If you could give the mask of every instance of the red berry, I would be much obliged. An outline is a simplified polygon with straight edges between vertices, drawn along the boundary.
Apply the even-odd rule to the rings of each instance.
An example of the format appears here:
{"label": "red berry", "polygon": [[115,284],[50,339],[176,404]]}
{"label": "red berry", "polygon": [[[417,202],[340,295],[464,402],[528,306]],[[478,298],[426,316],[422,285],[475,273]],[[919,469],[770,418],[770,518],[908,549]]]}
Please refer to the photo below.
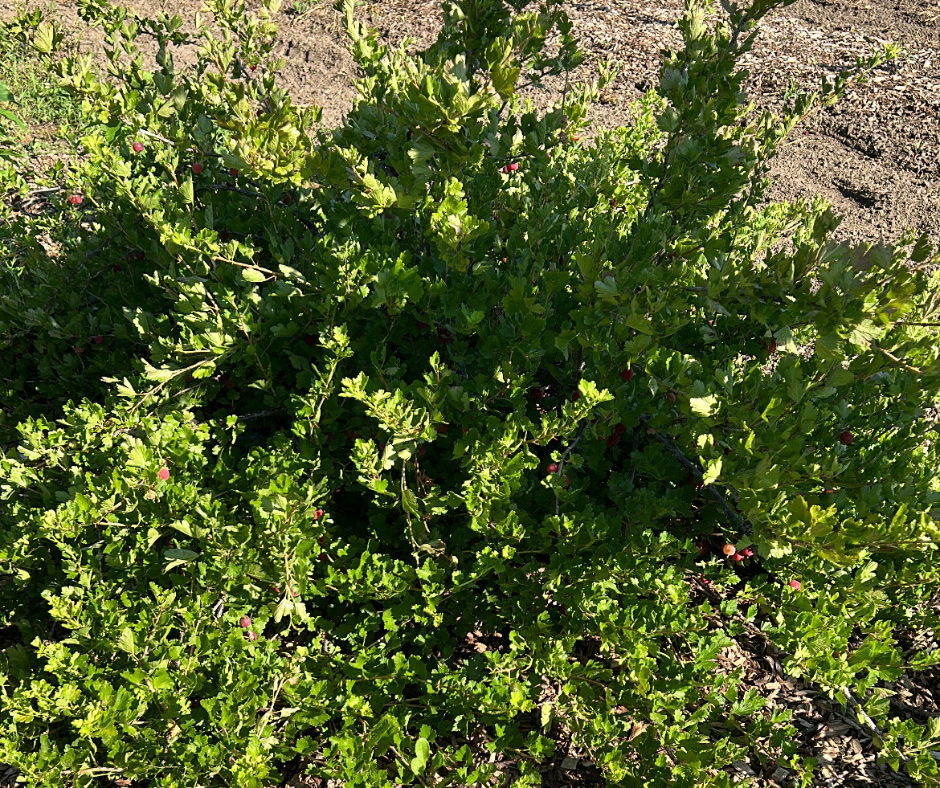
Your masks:
{"label": "red berry", "polygon": [[703,540],[697,543],[698,549],[698,555],[701,556],[707,552],[709,548],[709,544],[707,540]]}
{"label": "red berry", "polygon": [[566,475],[562,477],[563,488],[568,488],[569,486],[569,479],[567,475]]}
{"label": "red berry", "polygon": [[544,393],[542,389],[538,387],[535,387],[530,390],[530,394],[533,399],[540,400],[544,399]]}
{"label": "red berry", "polygon": [[290,205],[292,201],[292,196],[289,194],[285,194],[282,199],[283,204],[286,205]]}
{"label": "red berry", "polygon": [[235,383],[232,379],[227,377],[224,381],[224,385],[230,390],[234,388],[235,387]]}
{"label": "red berry", "polygon": [[415,327],[420,330],[421,330],[425,329],[429,327],[428,323],[422,321],[416,320],[415,323]]}
{"label": "red berry", "polygon": [[258,635],[253,631],[248,631],[246,634],[248,640],[251,641],[255,641],[258,639]]}
{"label": "red berry", "polygon": [[142,251],[137,251],[135,254],[135,259],[139,261],[143,261],[145,258],[145,253]]}
{"label": "red berry", "polygon": [[740,550],[741,554],[745,557],[752,557],[754,554],[752,548],[748,547],[741,551]]}
{"label": "red berry", "polygon": [[737,552],[735,545],[730,543],[726,543],[722,548],[722,552],[727,556],[732,556]]}
{"label": "red berry", "polygon": [[318,508],[314,511],[314,515],[313,519],[316,520],[320,519],[323,515],[323,510]]}
{"label": "red berry", "polygon": [[850,431],[846,430],[839,435],[839,439],[841,443],[847,446],[852,444],[854,440],[854,436]]}
{"label": "red berry", "polygon": [[170,475],[168,468],[164,466],[158,472],[158,476],[161,480],[165,481],[169,479]]}
{"label": "red berry", "polygon": [[615,432],[611,434],[607,440],[606,445],[610,447],[616,446],[621,440],[620,436]]}
{"label": "red berry", "polygon": [[519,168],[519,163],[515,162],[509,165],[509,170],[513,172],[517,171]]}
{"label": "red berry", "polygon": [[559,465],[555,463],[549,463],[546,468],[546,474],[556,474],[559,470]]}
{"label": "red berry", "polygon": [[316,339],[313,335],[308,334],[303,337],[303,341],[309,346],[311,346],[315,343]]}
{"label": "red berry", "polygon": [[621,378],[626,382],[628,382],[632,380],[634,376],[633,370],[628,368],[623,370],[620,374]]}
{"label": "red berry", "polygon": [[448,424],[438,424],[436,428],[437,433],[441,435],[446,435],[448,428]]}
{"label": "red berry", "polygon": [[83,200],[83,196],[80,194],[74,194],[69,196],[68,201],[71,205],[79,205]]}
{"label": "red berry", "polygon": [[580,396],[580,391],[576,391],[572,394],[571,401],[575,402],[579,400]]}
{"label": "red berry", "polygon": [[232,178],[234,178],[238,177],[239,173],[238,169],[234,168],[230,168],[229,173]]}
{"label": "red berry", "polygon": [[104,341],[104,336],[99,334],[95,336],[94,340],[95,344],[101,345]]}
{"label": "red berry", "polygon": [[801,586],[801,585],[800,581],[793,579],[788,582],[788,586],[796,590],[800,590]]}
{"label": "red berry", "polygon": [[698,480],[694,474],[689,473],[686,478],[686,484],[698,486]]}
{"label": "red berry", "polygon": [[669,402],[673,404],[675,403],[677,398],[674,392],[668,392],[665,396],[665,397]]}
{"label": "red berry", "polygon": [[777,349],[777,342],[772,338],[767,346],[767,350],[769,354],[774,354]]}
{"label": "red berry", "polygon": [[191,165],[191,169],[194,174],[197,175],[201,174],[203,172],[204,168],[203,164],[199,162],[196,162]]}
{"label": "red berry", "polygon": [[143,145],[138,141],[135,141],[132,146],[132,150],[136,153],[140,153],[143,149]]}
{"label": "red berry", "polygon": [[732,560],[736,563],[740,563],[745,558],[743,554],[739,552],[735,552],[732,556]]}
{"label": "red berry", "polygon": [[619,435],[623,435],[626,431],[626,426],[622,423],[618,423],[615,427],[615,432]]}
{"label": "red berry", "polygon": [[327,562],[328,560],[328,556],[326,552],[321,552],[319,558],[320,562]]}
{"label": "red berry", "polygon": [[239,618],[239,626],[244,629],[250,628],[252,624],[252,619],[247,615]]}
{"label": "red berry", "polygon": [[318,539],[318,542],[320,546],[321,546],[325,545],[326,541],[326,537],[321,535]]}
{"label": "red berry", "polygon": [[127,262],[131,262],[135,259],[135,255],[134,252],[128,252],[125,257],[125,258]]}

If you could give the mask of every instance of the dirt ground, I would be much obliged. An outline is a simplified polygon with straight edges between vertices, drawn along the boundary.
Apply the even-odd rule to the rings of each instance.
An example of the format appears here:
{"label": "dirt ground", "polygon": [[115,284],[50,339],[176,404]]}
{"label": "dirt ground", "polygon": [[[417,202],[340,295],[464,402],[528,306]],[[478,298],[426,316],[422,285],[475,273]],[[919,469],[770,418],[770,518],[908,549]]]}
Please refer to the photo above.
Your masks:
{"label": "dirt ground", "polygon": [[[856,86],[839,105],[811,116],[781,150],[772,168],[769,200],[825,196],[844,219],[834,236],[838,240],[895,242],[909,227],[928,234],[935,245],[940,244],[940,5],[934,0],[800,0],[765,20],[753,50],[744,61],[750,72],[747,89],[758,107],[780,108],[780,98],[791,77],[806,87],[817,86],[822,75],[832,77],[886,40],[898,41],[906,50],[902,59],[879,69],[868,84]],[[826,698],[818,689],[785,675],[772,645],[746,634],[723,657],[727,670],[744,669],[747,684],[758,688],[774,707],[791,708],[801,754],[820,759],[816,785],[828,788],[871,786],[891,788],[916,785],[907,777],[878,764],[870,730],[857,717]],[[600,59],[616,58],[624,68],[593,113],[596,126],[616,126],[629,120],[629,104],[656,80],[660,48],[681,42],[674,23],[683,11],[683,0],[584,0],[567,6],[588,56],[577,77],[590,80]],[[306,14],[297,14],[293,0],[286,0],[277,20],[280,28],[279,54],[288,60],[280,79],[298,102],[322,106],[325,125],[336,125],[352,104],[355,65],[344,47],[340,15],[326,1]],[[427,44],[438,32],[441,15],[438,0],[374,0],[363,5],[362,14],[393,44],[408,36]],[[940,713],[940,670],[907,676],[890,687],[894,714],[921,722]],[[564,746],[544,771],[543,786],[603,786],[596,769]],[[773,761],[761,762],[756,753],[730,770],[733,781],[759,786],[791,786],[793,774]],[[200,0],[133,0],[128,4],[146,16],[165,10],[191,21]],[[80,34],[83,50],[100,51],[101,31],[82,29],[71,0],[55,0],[57,17]],[[537,105],[552,101],[551,86],[531,94]],[[5,4],[0,4],[0,18],[10,13]]]}

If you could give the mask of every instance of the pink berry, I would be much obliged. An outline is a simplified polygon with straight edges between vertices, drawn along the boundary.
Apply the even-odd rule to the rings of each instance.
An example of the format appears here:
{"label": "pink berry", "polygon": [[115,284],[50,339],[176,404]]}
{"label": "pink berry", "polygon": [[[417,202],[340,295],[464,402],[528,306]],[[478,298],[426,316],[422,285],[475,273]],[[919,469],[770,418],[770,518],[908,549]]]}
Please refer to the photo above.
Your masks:
{"label": "pink berry", "polygon": [[788,586],[796,590],[800,590],[801,586],[801,585],[800,581],[794,579],[788,582]]}
{"label": "pink berry", "polygon": [[248,640],[251,641],[255,641],[258,639],[258,635],[253,631],[248,631],[246,634]]}
{"label": "pink berry", "polygon": [[556,474],[559,470],[559,465],[555,463],[549,463],[546,468],[546,474]]}
{"label": "pink berry", "polygon": [[675,403],[677,398],[675,393],[671,392],[668,392],[665,396],[666,400],[672,404],[674,404]]}
{"label": "pink berry", "polygon": [[745,556],[741,553],[737,552],[732,555],[732,560],[733,558],[734,562],[738,563],[744,560]]}
{"label": "pink berry", "polygon": [[77,205],[81,204],[83,200],[83,196],[80,194],[74,194],[69,196],[68,201],[71,205]]}
{"label": "pink berry", "polygon": [[508,165],[510,171],[513,172],[517,171],[519,168],[519,163],[515,162]]}
{"label": "pink berry", "polygon": [[741,553],[744,557],[752,557],[754,553],[752,549],[749,547],[742,550]]}
{"label": "pink berry", "polygon": [[252,619],[247,615],[239,618],[239,626],[244,629],[250,628],[252,624]]}
{"label": "pink berry", "polygon": [[323,515],[323,510],[319,508],[315,510],[314,515],[314,520],[316,520],[320,519]]}
{"label": "pink berry", "polygon": [[139,141],[135,141],[132,146],[132,150],[136,153],[140,153],[143,149],[143,145]]}
{"label": "pink berry", "polygon": [[165,481],[169,479],[170,473],[167,467],[162,467],[158,472],[158,476],[161,480]]}
{"label": "pink berry", "polygon": [[192,163],[191,169],[194,174],[197,175],[201,174],[203,172],[204,168],[203,164],[199,162]]}
{"label": "pink berry", "polygon": [[101,345],[104,341],[104,336],[99,334],[95,336],[94,340],[95,344]]}

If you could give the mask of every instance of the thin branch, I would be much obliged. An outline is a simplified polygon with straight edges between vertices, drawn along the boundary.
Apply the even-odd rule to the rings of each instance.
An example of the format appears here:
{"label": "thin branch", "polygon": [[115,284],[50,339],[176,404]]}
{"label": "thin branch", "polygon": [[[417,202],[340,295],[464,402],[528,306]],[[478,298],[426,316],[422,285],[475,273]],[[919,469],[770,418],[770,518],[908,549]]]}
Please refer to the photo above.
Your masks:
{"label": "thin branch", "polygon": [[[696,478],[716,501],[722,509],[737,525],[738,533],[750,535],[753,531],[752,526],[735,512],[714,484],[704,484],[704,478],[699,468],[690,460],[667,438],[656,430],[651,428],[647,428],[648,433],[662,444],[673,457]],[[649,416],[643,415],[640,418],[641,424],[648,424]],[[738,500],[736,491],[729,487],[730,492],[736,501]]]}
{"label": "thin branch", "polygon": [[[574,449],[583,436],[587,428],[588,424],[587,419],[583,419],[575,437],[571,443],[566,447],[561,456],[559,462],[559,468],[556,474],[560,480],[562,476],[566,459]],[[560,516],[560,500],[555,492],[556,516]]]}

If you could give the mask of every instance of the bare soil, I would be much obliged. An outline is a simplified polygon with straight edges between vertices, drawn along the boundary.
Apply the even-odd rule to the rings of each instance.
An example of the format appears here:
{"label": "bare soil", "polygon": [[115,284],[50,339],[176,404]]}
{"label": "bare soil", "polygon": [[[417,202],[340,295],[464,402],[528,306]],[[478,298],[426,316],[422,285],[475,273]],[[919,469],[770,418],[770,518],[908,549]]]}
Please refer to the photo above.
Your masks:
{"label": "bare soil", "polygon": [[[754,47],[743,63],[750,72],[746,88],[757,106],[779,111],[789,79],[811,88],[890,39],[904,45],[903,58],[878,69],[869,83],[856,86],[840,104],[811,116],[779,152],[770,174],[773,184],[767,197],[778,201],[823,195],[843,218],[835,240],[894,243],[908,228],[928,233],[934,245],[940,244],[940,7],[935,0],[801,0],[766,19]],[[744,670],[745,686],[754,686],[775,706],[792,710],[800,753],[820,759],[816,785],[828,788],[872,786],[891,788],[916,785],[904,774],[879,765],[871,731],[859,718],[815,688],[783,673],[779,652],[759,637],[746,633],[722,656],[725,670]],[[576,76],[584,81],[595,77],[597,62],[614,57],[623,69],[592,114],[597,127],[613,127],[630,121],[629,105],[655,83],[662,47],[677,47],[681,40],[675,22],[683,12],[683,0],[582,0],[567,7],[588,58]],[[279,78],[298,102],[322,106],[324,126],[336,125],[353,104],[355,65],[345,48],[340,15],[326,2],[301,16],[287,0],[277,18],[280,30],[278,50],[287,63]],[[396,44],[407,36],[427,45],[436,35],[442,21],[438,0],[371,0],[361,11],[388,43]],[[940,670],[905,676],[890,687],[893,714],[921,722],[940,713]],[[599,771],[560,737],[558,754],[542,768],[544,786],[603,786]],[[734,781],[757,786],[792,786],[793,774],[782,765],[754,754],[730,769]],[[80,36],[82,50],[100,53],[101,31],[83,28],[71,0],[54,0],[56,17]],[[129,5],[144,16],[166,11],[192,21],[200,0],[132,0]],[[552,86],[530,93],[535,104],[548,105],[556,96]],[[317,784],[296,777],[290,785]],[[0,8],[0,19],[13,10]]]}

